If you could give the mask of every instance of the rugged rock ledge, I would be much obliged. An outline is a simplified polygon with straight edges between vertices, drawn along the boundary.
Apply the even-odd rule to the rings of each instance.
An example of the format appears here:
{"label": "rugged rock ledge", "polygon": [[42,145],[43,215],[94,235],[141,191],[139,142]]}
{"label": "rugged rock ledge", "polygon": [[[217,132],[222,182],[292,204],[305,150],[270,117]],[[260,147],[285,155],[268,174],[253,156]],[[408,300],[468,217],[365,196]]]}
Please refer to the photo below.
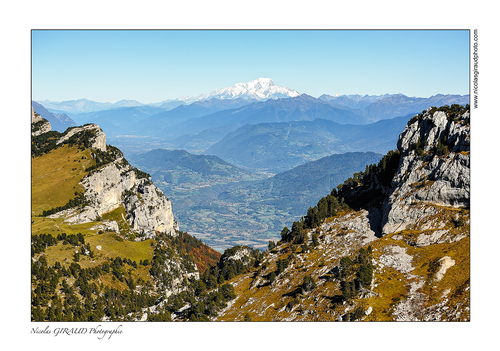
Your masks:
{"label": "rugged rock ledge", "polygon": [[[92,153],[95,158],[107,155],[108,162],[92,170],[80,183],[83,187],[86,204],[83,209],[73,208],[61,211],[50,216],[50,218],[63,217],[67,223],[75,224],[96,221],[102,216],[123,206],[127,217],[122,219],[127,221],[135,234],[143,238],[152,238],[159,232],[175,235],[178,225],[174,219],[171,202],[165,196],[152,182],[150,176],[130,166],[122,156],[121,152],[115,148],[110,147],[109,153],[106,143],[106,136],[100,127],[95,124],[89,124],[82,127],[69,128],[55,144],[60,145],[74,136],[88,141],[90,149],[99,150],[102,154]],[[32,122],[40,124],[43,120],[32,110]],[[117,228],[118,224],[114,221],[106,227]]]}
{"label": "rugged rock ledge", "polygon": [[152,183],[150,178],[139,178],[134,170],[128,164],[124,164],[121,158],[112,163],[104,166],[84,178],[81,183],[85,190],[85,195],[99,216],[116,209],[123,205],[127,214],[127,219],[135,232],[143,234],[147,238],[153,237],[156,231],[175,235],[175,230],[178,230],[178,226],[174,219],[171,203],[159,189]]}
{"label": "rugged rock ledge", "polygon": [[58,145],[62,143],[72,137],[73,135],[87,131],[91,132],[94,135],[92,139],[91,149],[92,148],[98,149],[106,153],[106,136],[102,130],[98,125],[94,124],[89,124],[82,127],[77,127],[71,128],[67,130],[64,136],[59,139],[56,143]]}
{"label": "rugged rock ledge", "polygon": [[[306,221],[320,212],[310,211],[304,223],[312,223],[302,241],[296,243],[286,238],[273,245],[263,257],[258,269],[230,280],[238,296],[214,320],[227,321],[250,319],[257,321],[349,321],[357,320],[376,321],[470,321],[470,237],[470,130],[468,106],[451,105],[427,110],[411,119],[399,139],[397,151],[391,151],[378,165],[356,175],[332,193],[348,206],[319,223]],[[316,287],[306,292],[303,287],[307,279],[314,281]],[[279,268],[285,258],[287,263],[285,269]],[[324,211],[332,201],[325,201]]]}
{"label": "rugged rock ledge", "polygon": [[[405,229],[426,215],[416,204],[422,202],[444,206],[463,207],[470,207],[470,125],[463,122],[469,119],[469,111],[454,119],[450,119],[444,111],[438,111],[431,114],[431,108],[425,112],[421,118],[415,118],[413,123],[409,123],[398,139],[398,149],[401,154],[398,170],[393,178],[391,195],[384,205],[384,216],[383,235]],[[439,156],[439,147],[448,152]]]}
{"label": "rugged rock ledge", "polygon": [[32,137],[35,137],[41,134],[51,131],[52,129],[50,122],[45,119],[43,119],[41,115],[37,114],[32,107],[31,121]]}

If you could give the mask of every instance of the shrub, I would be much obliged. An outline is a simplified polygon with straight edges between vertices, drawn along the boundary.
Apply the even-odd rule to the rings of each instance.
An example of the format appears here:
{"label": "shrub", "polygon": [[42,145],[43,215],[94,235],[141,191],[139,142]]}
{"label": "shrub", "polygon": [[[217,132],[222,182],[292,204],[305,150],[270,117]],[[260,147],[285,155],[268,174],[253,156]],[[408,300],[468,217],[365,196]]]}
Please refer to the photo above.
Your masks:
{"label": "shrub", "polygon": [[273,241],[269,241],[268,245],[268,249],[269,251],[273,250],[276,246],[276,243]]}
{"label": "shrub", "polygon": [[351,272],[351,267],[353,264],[352,260],[349,257],[345,256],[340,259],[339,269],[340,273],[340,277],[343,278],[347,277]]}
{"label": "shrub", "polygon": [[276,276],[275,272],[271,272],[270,274],[269,272],[268,279],[268,280],[271,285],[274,281],[276,277]]}
{"label": "shrub", "polygon": [[351,313],[350,318],[352,321],[360,319],[365,315],[364,310],[361,306],[359,307],[358,307]]}
{"label": "shrub", "polygon": [[445,155],[449,153],[449,146],[452,147],[450,146],[452,145],[448,145],[448,141],[446,135],[443,136],[443,137],[438,140],[438,143],[435,149],[435,155],[440,156],[441,156]]}
{"label": "shrub", "polygon": [[314,290],[317,286],[314,280],[310,275],[306,275],[303,280],[303,282],[301,285],[301,289],[303,293],[306,292],[308,292]]}
{"label": "shrub", "polygon": [[356,292],[355,283],[354,281],[342,281],[341,283],[342,295],[345,301],[346,299],[346,301],[350,300],[356,296]]}
{"label": "shrub", "polygon": [[235,298],[236,296],[234,288],[231,284],[227,283],[226,283],[219,288],[219,292],[223,295],[226,300],[230,300]]}
{"label": "shrub", "polygon": [[285,258],[286,259],[278,259],[277,263],[277,267],[276,274],[277,275],[281,274],[288,266],[290,262],[289,260]]}

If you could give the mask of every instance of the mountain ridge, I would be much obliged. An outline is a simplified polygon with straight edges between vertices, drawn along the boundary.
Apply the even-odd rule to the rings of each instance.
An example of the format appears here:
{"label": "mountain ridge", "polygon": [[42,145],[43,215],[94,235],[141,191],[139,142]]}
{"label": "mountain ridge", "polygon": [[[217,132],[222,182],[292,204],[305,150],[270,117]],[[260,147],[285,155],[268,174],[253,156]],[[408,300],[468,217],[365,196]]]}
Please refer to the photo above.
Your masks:
{"label": "mountain ridge", "polygon": [[[128,214],[154,210],[148,207],[149,200],[160,195],[150,182],[150,176],[124,162],[118,149],[107,145],[103,147],[100,127],[91,124],[70,129],[64,133],[46,131],[32,137],[32,198],[31,317],[33,321],[130,321],[134,320],[231,321],[470,321],[470,106],[455,105],[436,108],[429,108],[409,120],[399,137],[396,150],[391,150],[379,161],[354,174],[308,209],[306,214],[281,231],[281,240],[270,242],[265,253],[240,245],[229,249],[201,274],[193,260],[182,248],[201,245],[194,239],[181,233],[175,236],[154,232],[149,238],[139,235],[138,240],[123,240]],[[111,167],[117,168],[113,171],[124,183],[134,173],[140,184],[122,193],[120,210],[112,210],[74,227],[60,217],[50,219],[51,214],[103,204],[103,200],[92,203],[96,193],[119,186],[112,178],[98,175]],[[106,186],[87,187],[80,182],[89,175],[105,179]],[[50,126],[32,109],[32,132]]]}
{"label": "mountain ridge", "polygon": [[248,98],[260,100],[274,99],[278,98],[295,97],[300,95],[297,91],[276,85],[272,79],[268,78],[259,78],[246,83],[237,83],[230,87],[215,90],[208,95],[207,98],[211,98],[216,97],[222,99]]}
{"label": "mountain ridge", "polygon": [[[279,243],[269,243],[269,251],[261,258],[259,268],[250,269],[229,281],[235,288],[235,299],[212,320],[221,321],[236,320],[271,321],[470,321],[470,210],[468,201],[470,184],[469,149],[470,124],[469,106],[452,105],[439,108],[430,108],[410,120],[400,136],[397,149],[388,153],[379,163],[355,174],[308,210],[302,220],[294,222],[291,229],[283,228]],[[445,195],[441,190],[446,190],[445,200],[437,203],[433,195]],[[423,142],[425,136],[429,143]]]}
{"label": "mountain ridge", "polygon": [[316,99],[306,94],[303,94],[295,97],[287,98],[272,99],[252,103],[239,108],[219,111],[212,114],[190,119],[160,131],[157,135],[169,139],[175,136],[198,133],[210,128],[221,127],[228,124],[237,124],[242,125],[275,122],[282,122],[306,120],[312,120],[318,118],[328,119],[342,123],[348,121],[354,124],[364,124],[364,118],[358,114],[336,108],[327,102]]}
{"label": "mountain ridge", "polygon": [[[188,279],[197,279],[201,273],[218,260],[220,254],[184,232],[180,232],[174,220],[170,202],[152,182],[149,175],[129,165],[120,150],[106,143],[106,137],[98,125],[91,124],[69,128],[63,133],[50,130],[50,124],[32,109],[32,145],[31,194],[31,321],[70,321],[147,320],[152,310],[156,312],[155,300],[183,291]],[[170,315],[156,313],[155,318],[169,321]]]}
{"label": "mountain ridge", "polygon": [[246,83],[237,83],[232,86],[213,90],[210,94],[201,94],[195,97],[185,97],[167,100],[155,103],[142,103],[135,100],[128,100],[124,99],[114,103],[106,102],[98,102],[83,98],[59,102],[47,100],[39,100],[36,102],[44,105],[47,109],[65,111],[73,114],[118,108],[123,107],[129,107],[149,105],[153,107],[162,107],[168,110],[178,106],[200,101],[209,100],[214,98],[225,99],[234,99],[241,98],[263,100],[274,98],[292,97],[300,94],[289,88],[278,86],[269,78],[259,78]]}
{"label": "mountain ridge", "polygon": [[63,113],[62,114],[49,112],[45,107],[41,105],[34,101],[31,102],[33,108],[45,119],[51,123],[51,127],[55,130],[60,132],[64,132],[68,128],[77,125],[70,117]]}
{"label": "mountain ridge", "polygon": [[210,146],[204,153],[218,156],[236,165],[255,171],[263,171],[273,173],[284,171],[303,163],[321,158],[334,153],[339,154],[347,152],[371,152],[385,153],[390,150],[396,141],[400,131],[411,117],[406,116],[387,120],[382,120],[372,124],[364,125],[358,125],[340,124],[336,122],[319,118],[311,121],[299,121],[245,125],[229,133],[221,140]]}
{"label": "mountain ridge", "polygon": [[[194,97],[183,97],[166,100],[154,103],[144,103],[134,100],[128,100],[124,99],[114,103],[108,102],[97,102],[84,98],[59,102],[47,100],[37,100],[36,102],[55,113],[67,113],[71,115],[86,112],[91,112],[122,107],[145,106],[158,107],[166,110],[170,110],[181,105],[187,105],[195,102],[199,102],[215,98],[224,99],[247,98],[259,100],[273,99],[299,96],[301,93],[287,87],[276,85],[272,79],[268,78],[259,78],[245,83],[237,83],[229,87],[215,89],[211,92],[207,94],[200,94]],[[396,95],[404,95],[402,94],[390,94],[386,93],[381,95],[355,94],[337,94],[333,95],[323,94],[318,97],[318,99],[335,103],[351,108],[365,108],[370,103]],[[443,101],[439,102],[435,101],[432,105],[439,106],[459,102]],[[408,112],[415,112],[423,110],[425,108],[420,108],[415,111]],[[412,99],[424,99],[426,98],[414,98]],[[441,95],[438,94],[433,97]]]}

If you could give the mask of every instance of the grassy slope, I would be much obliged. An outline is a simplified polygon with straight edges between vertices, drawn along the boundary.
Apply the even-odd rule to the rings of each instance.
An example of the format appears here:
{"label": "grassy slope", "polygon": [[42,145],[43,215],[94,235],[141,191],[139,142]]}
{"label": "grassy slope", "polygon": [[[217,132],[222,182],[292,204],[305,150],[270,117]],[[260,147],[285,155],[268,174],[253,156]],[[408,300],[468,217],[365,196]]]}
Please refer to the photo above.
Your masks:
{"label": "grassy slope", "polygon": [[[229,308],[217,318],[217,320],[232,321],[242,320],[247,312],[254,321],[290,320],[301,321],[333,321],[345,313],[346,305],[342,304],[340,284],[331,273],[331,269],[337,265],[347,242],[343,241],[341,231],[342,224],[333,228],[327,235],[333,235],[333,242],[329,245],[324,243],[308,253],[302,253],[298,247],[295,255],[291,255],[289,244],[280,245],[267,256],[268,267],[260,271],[256,269],[250,273],[234,278],[231,282],[235,287],[237,297]],[[365,310],[371,305],[372,313],[363,319],[367,321],[388,321],[394,319],[392,314],[397,303],[408,297],[411,283],[419,279],[426,280],[420,291],[426,295],[424,308],[444,302],[450,311],[456,308],[458,303],[462,303],[463,313],[459,320],[468,320],[469,316],[467,310],[469,295],[468,289],[470,276],[470,241],[468,236],[454,243],[435,244],[423,247],[410,246],[405,242],[407,233],[398,232],[378,239],[371,243],[373,250],[373,259],[376,263],[386,248],[396,245],[406,248],[406,252],[413,257],[412,262],[414,268],[410,276],[388,266],[374,271],[374,285],[371,289],[379,295],[365,298],[358,297],[350,302],[351,311],[360,306]],[[455,261],[455,265],[448,269],[442,280],[438,281],[428,272],[431,262],[448,255]],[[289,267],[278,277],[273,285],[268,285],[265,276],[276,269],[276,261],[285,257],[292,258]],[[299,294],[299,287],[306,275],[312,276],[319,287],[307,294]],[[459,210],[443,207],[440,215],[444,217]],[[453,229],[458,234],[469,233],[469,225]],[[351,258],[359,251],[359,246],[347,253]],[[292,307],[295,297],[299,303]],[[397,240],[392,237],[398,234]]]}
{"label": "grassy slope", "polygon": [[[83,268],[99,266],[117,257],[126,258],[139,263],[142,259],[152,261],[154,248],[152,246],[154,240],[147,240],[139,242],[123,240],[117,233],[107,232],[101,233],[97,230],[90,229],[100,222],[93,222],[81,224],[66,224],[61,217],[53,219],[38,216],[42,211],[64,205],[75,196],[75,191],[82,193],[83,189],[79,183],[86,174],[85,169],[95,164],[88,150],[83,151],[75,147],[62,146],[53,150],[46,154],[32,159],[32,219],[31,235],[50,234],[55,237],[64,233],[68,235],[82,233],[94,254],[93,258],[81,254],[78,264]],[[57,245],[48,247],[44,253],[50,266],[59,261],[66,269],[74,260],[75,247],[69,245],[65,245],[60,241]],[[188,253],[193,255],[201,271],[205,270],[207,265],[217,261],[221,254],[204,245],[193,252]],[[128,222],[123,220],[124,208],[119,208],[103,215],[103,220],[117,220],[121,232],[125,233],[131,230]],[[127,266],[136,281],[140,278],[144,281],[151,281],[149,270],[151,266],[144,266],[138,265],[138,269]],[[112,278],[112,274],[106,274],[101,278],[102,284],[122,290],[127,289],[127,285]]]}
{"label": "grassy slope", "polygon": [[[395,241],[389,236],[379,240],[372,245],[379,253],[384,247],[395,244],[407,248],[407,253],[414,257],[412,265],[416,268],[410,273],[425,278],[425,284],[421,290],[426,296],[426,307],[437,304],[441,299],[448,288],[452,294],[447,306],[452,307],[465,297],[461,287],[470,279],[470,241],[469,236],[455,243],[437,244],[419,248],[410,246],[400,241]],[[373,313],[365,320],[376,321],[392,320],[391,313],[395,305],[408,295],[408,285],[412,280],[397,270],[385,267],[383,271],[377,272],[375,276],[375,283],[379,285],[372,290],[380,295],[370,298],[369,302],[373,309]],[[429,274],[428,268],[433,259],[437,259],[448,256],[455,260],[455,265],[449,268],[441,281],[437,281],[434,276]]]}
{"label": "grassy slope", "polygon": [[88,173],[84,170],[95,163],[92,159],[88,150],[83,151],[79,150],[77,146],[71,147],[66,145],[61,147],[57,148],[46,154],[32,159],[32,181],[31,186],[32,204],[32,215],[41,214],[43,210],[48,210],[52,208],[65,205],[71,199],[75,197],[74,193],[84,191],[79,182]]}
{"label": "grassy slope", "polygon": [[[64,223],[63,219],[59,218],[53,219],[36,216],[45,210],[64,205],[73,198],[75,191],[82,193],[83,189],[79,183],[86,174],[85,169],[96,163],[87,149],[83,151],[75,147],[62,146],[32,160],[32,235],[49,234],[55,237],[59,234],[65,233],[69,235],[83,233],[86,243],[90,244],[91,249],[94,253],[94,259],[81,254],[78,264],[83,268],[89,268],[99,266],[117,257],[127,258],[138,263],[142,260],[148,259],[151,263],[153,255],[152,240],[147,240],[140,242],[125,241],[114,233],[108,233],[98,234],[98,231],[89,229],[100,222],[94,222],[73,225]],[[51,267],[57,261],[67,268],[74,262],[75,247],[58,242],[58,244],[47,248],[45,254],[48,263]],[[149,266],[139,266],[138,268],[126,267],[131,270],[134,280],[151,281]],[[127,289],[126,284],[112,278],[112,274],[108,273],[101,277],[101,281],[104,285],[122,290]],[[104,219],[112,217],[113,213],[104,215]]]}

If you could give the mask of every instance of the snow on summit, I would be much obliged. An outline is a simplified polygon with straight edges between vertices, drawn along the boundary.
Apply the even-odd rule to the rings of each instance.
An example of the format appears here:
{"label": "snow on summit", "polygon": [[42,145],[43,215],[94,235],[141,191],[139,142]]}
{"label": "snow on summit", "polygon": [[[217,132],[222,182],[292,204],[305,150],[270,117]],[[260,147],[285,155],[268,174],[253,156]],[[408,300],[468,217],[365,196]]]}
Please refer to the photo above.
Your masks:
{"label": "snow on summit", "polygon": [[245,83],[238,83],[230,87],[215,90],[207,96],[210,98],[229,99],[244,98],[249,98],[261,100],[293,97],[300,95],[297,91],[284,87],[276,85],[270,78],[258,78],[258,79]]}

